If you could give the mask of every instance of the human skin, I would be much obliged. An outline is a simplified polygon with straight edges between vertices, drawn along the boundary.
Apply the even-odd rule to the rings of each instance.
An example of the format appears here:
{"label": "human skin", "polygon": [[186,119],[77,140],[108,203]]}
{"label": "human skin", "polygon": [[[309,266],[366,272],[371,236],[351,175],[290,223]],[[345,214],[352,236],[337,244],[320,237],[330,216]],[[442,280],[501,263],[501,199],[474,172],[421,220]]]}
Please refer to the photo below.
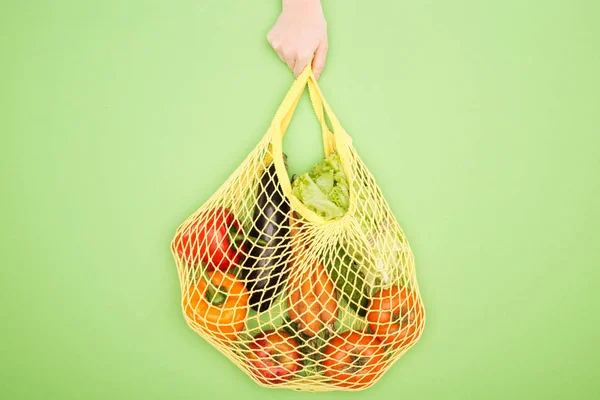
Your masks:
{"label": "human skin", "polygon": [[327,25],[320,0],[282,0],[282,11],[274,25],[267,35],[268,42],[297,77],[311,61],[314,74],[318,78],[324,70],[328,48]]}

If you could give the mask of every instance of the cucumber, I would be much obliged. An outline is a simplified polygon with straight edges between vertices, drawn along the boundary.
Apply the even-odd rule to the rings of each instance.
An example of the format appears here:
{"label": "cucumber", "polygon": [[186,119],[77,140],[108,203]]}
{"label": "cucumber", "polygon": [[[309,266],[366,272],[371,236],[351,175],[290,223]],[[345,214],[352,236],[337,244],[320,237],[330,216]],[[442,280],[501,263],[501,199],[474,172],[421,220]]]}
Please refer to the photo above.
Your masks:
{"label": "cucumber", "polygon": [[348,304],[359,316],[364,317],[366,314],[369,301],[369,288],[366,282],[364,274],[360,270],[355,260],[345,252],[343,248],[340,248],[338,255],[331,261],[325,263],[326,268],[332,280]]}

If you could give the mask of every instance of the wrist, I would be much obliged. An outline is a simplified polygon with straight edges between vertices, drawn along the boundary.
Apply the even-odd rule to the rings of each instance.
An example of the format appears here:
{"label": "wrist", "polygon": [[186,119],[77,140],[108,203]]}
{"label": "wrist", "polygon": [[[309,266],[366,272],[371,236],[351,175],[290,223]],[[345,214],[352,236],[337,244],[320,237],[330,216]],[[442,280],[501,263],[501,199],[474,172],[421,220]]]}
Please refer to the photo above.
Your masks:
{"label": "wrist", "polygon": [[320,7],[321,5],[321,0],[282,0],[282,8],[284,9],[290,7]]}

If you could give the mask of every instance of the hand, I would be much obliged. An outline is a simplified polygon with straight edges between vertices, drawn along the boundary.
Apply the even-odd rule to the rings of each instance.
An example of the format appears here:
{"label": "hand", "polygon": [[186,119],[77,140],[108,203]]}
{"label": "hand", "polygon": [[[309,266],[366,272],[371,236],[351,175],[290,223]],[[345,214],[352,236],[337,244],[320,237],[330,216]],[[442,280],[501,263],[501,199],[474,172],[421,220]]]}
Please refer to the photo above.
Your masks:
{"label": "hand", "polygon": [[317,79],[324,68],[328,49],[327,30],[327,24],[322,9],[320,0],[283,0],[283,10],[267,37],[270,44],[280,57],[294,73],[297,78],[314,56],[312,68]]}

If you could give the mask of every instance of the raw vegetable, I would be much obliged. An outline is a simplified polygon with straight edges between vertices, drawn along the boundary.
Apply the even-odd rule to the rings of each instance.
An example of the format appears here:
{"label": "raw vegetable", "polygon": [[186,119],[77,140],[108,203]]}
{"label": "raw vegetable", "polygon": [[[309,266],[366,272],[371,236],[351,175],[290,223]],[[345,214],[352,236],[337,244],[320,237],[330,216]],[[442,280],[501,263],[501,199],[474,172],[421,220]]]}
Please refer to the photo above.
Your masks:
{"label": "raw vegetable", "polygon": [[207,273],[200,279],[191,285],[183,299],[184,308],[186,316],[199,325],[217,339],[232,341],[236,339],[239,333],[243,329],[248,310],[248,294],[244,284],[233,275],[217,270]]}
{"label": "raw vegetable", "polygon": [[289,306],[288,314],[292,322],[295,322],[300,333],[309,336],[316,336],[323,328],[328,327],[332,328],[337,316],[337,295],[333,283],[330,281],[324,268],[321,264],[315,264],[312,270],[308,270],[302,274],[299,278],[290,282],[290,289],[288,302]]}
{"label": "raw vegetable", "polygon": [[342,217],[348,209],[349,201],[348,181],[345,176],[338,154],[334,153],[320,163],[315,165],[312,171],[300,175],[292,184],[293,194],[307,207],[319,215],[328,220],[335,219]]}
{"label": "raw vegetable", "polygon": [[334,285],[330,280],[324,268],[321,264],[315,264],[312,269],[305,271],[299,278],[290,282],[289,302],[289,308],[288,313],[291,320],[297,324],[299,332],[308,336],[315,336],[325,327],[332,327],[336,320],[337,314],[337,296]]}
{"label": "raw vegetable", "polygon": [[[364,297],[369,296],[374,288],[383,285],[390,285],[401,280],[405,275],[403,270],[407,250],[399,231],[395,231],[395,222],[388,214],[374,212],[380,208],[375,202],[379,194],[369,192],[355,183],[353,189],[356,205],[356,217],[359,221],[359,228],[363,235],[363,244],[357,248],[348,243],[339,243],[345,254],[340,254],[340,258],[325,265],[331,275],[340,276],[333,279],[337,282],[360,280],[354,288],[338,286],[349,298],[354,300],[355,308],[364,315],[364,308],[359,305],[365,302]],[[350,193],[348,180],[345,174],[338,153],[333,153],[316,166],[312,170],[299,176],[292,184],[293,192],[308,208],[328,220],[338,219],[348,211]]]}
{"label": "raw vegetable", "polygon": [[273,384],[285,382],[293,377],[295,373],[299,371],[301,367],[301,354],[298,350],[298,344],[294,338],[286,332],[280,331],[266,331],[268,332],[259,333],[250,344],[247,356],[252,371],[258,380],[266,384]]}
{"label": "raw vegetable", "polygon": [[[295,323],[299,332],[310,337],[315,336],[325,327],[332,327],[336,320],[338,308],[337,301],[337,293],[322,264],[316,260],[311,267],[298,276],[291,279],[289,283],[288,312],[291,321]],[[291,236],[292,256],[290,263],[291,270],[303,258],[307,256],[308,249],[303,244],[300,237],[302,226],[300,220],[292,219],[290,235]]]}
{"label": "raw vegetable", "polygon": [[364,275],[357,261],[350,256],[355,251],[348,251],[343,244],[339,248],[337,256],[331,257],[326,257],[327,260],[325,266],[337,288],[341,291],[343,297],[351,308],[360,316],[364,317],[366,315],[370,292],[370,287],[366,284]]}
{"label": "raw vegetable", "polygon": [[180,258],[184,258],[190,265],[205,263],[208,271],[216,269],[227,270],[241,261],[244,249],[243,245],[236,247],[235,240],[243,235],[242,227],[230,210],[219,207],[205,212],[197,221],[193,223],[182,232],[178,233],[172,243]]}
{"label": "raw vegetable", "polygon": [[421,302],[414,292],[410,289],[405,287],[394,286],[382,290],[374,295],[369,305],[369,309],[367,315],[370,330],[374,333],[383,344],[396,348],[404,347],[415,342],[419,336],[417,330],[421,328],[421,324],[423,315],[423,308]]}
{"label": "raw vegetable", "polygon": [[381,344],[374,336],[354,331],[347,331],[333,338],[329,343],[325,350],[326,357],[323,361],[324,373],[330,378],[333,384],[343,387],[348,387],[359,388],[367,386],[376,380],[381,374],[385,359],[384,347]]}
{"label": "raw vegetable", "polygon": [[290,206],[276,178],[275,164],[271,163],[264,171],[259,182],[252,226],[249,235],[259,239],[255,241],[248,241],[246,245],[248,249],[248,254],[241,264],[241,273],[251,294],[249,302],[253,309],[261,312],[267,310],[280,292],[287,278],[288,270],[287,266],[289,242],[289,218]]}

